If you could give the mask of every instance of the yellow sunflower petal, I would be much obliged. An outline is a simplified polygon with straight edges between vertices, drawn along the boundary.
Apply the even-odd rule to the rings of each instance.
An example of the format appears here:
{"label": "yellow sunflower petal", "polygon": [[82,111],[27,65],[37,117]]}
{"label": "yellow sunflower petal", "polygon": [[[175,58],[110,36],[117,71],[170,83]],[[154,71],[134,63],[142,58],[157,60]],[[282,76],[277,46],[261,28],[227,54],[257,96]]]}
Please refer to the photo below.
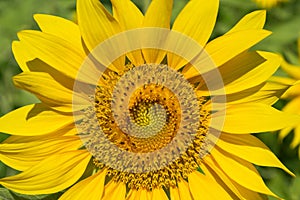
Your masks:
{"label": "yellow sunflower petal", "polygon": [[35,13],[34,18],[40,28],[43,32],[51,34],[63,39],[67,41],[71,44],[78,50],[84,51],[81,41],[81,36],[80,31],[78,25],[71,21],[63,18],[51,15],[41,14],[36,14]]}
{"label": "yellow sunflower petal", "polygon": [[33,105],[28,105],[15,110],[7,114],[0,118],[0,132],[8,133],[13,135],[30,136],[34,136],[41,135],[53,132],[67,126],[67,125],[72,124],[74,120],[72,115],[63,115],[50,109],[46,106],[42,104],[31,104]]}
{"label": "yellow sunflower petal", "polygon": [[[102,42],[116,34],[120,32],[121,28],[119,24],[116,20],[105,8],[100,1],[96,0],[77,0],[77,6],[78,22],[83,40],[89,51],[93,53],[92,51]],[[119,69],[123,69],[125,62],[125,56],[121,56],[114,61],[112,66],[106,66],[115,71],[119,71]],[[101,62],[101,61],[105,55],[99,55],[96,51],[93,55],[97,60]],[[110,48],[119,48],[114,46],[113,46]]]}
{"label": "yellow sunflower petal", "polygon": [[106,175],[106,170],[101,170],[101,171],[81,181],[72,187],[59,198],[59,200],[71,200],[69,199],[76,200],[88,199],[91,200],[100,200],[102,196],[104,188],[105,179]]}
{"label": "yellow sunflower petal", "polygon": [[215,147],[211,152],[211,154],[216,161],[220,167],[228,176],[229,177],[237,183],[246,188],[253,191],[277,197],[274,193],[269,190],[263,181],[263,180],[259,174],[254,166],[250,163],[227,153],[217,147]]}
{"label": "yellow sunflower petal", "polygon": [[[239,199],[243,199],[243,197],[239,190],[236,187],[233,182],[217,165],[214,160],[213,160],[211,155],[208,155],[204,157],[203,164],[201,165],[200,166],[203,171],[206,175],[211,177],[214,178],[229,194],[232,192],[231,196],[235,199],[234,197],[238,197]],[[229,188],[227,189],[224,188]]]}
{"label": "yellow sunflower petal", "polygon": [[215,200],[224,199],[224,200],[228,199],[232,199],[229,194],[212,179],[211,178],[196,171],[192,173],[188,176],[188,178],[189,186],[193,197],[195,200],[199,200],[208,199]]}
{"label": "yellow sunflower petal", "polygon": [[71,124],[58,130],[54,132],[47,134],[36,136],[24,136],[12,135],[6,139],[5,140],[3,143],[25,143],[30,142],[36,140],[42,140],[49,139],[54,137],[69,136],[74,136],[78,134],[78,131],[74,124]]}
{"label": "yellow sunflower petal", "polygon": [[170,196],[171,200],[181,200],[178,187],[170,187]]}
{"label": "yellow sunflower petal", "polygon": [[170,22],[172,11],[173,4],[173,0],[152,0],[151,4],[149,6],[144,18],[143,25],[145,27],[152,27],[169,28],[170,26]]}
{"label": "yellow sunflower petal", "polygon": [[273,76],[269,78],[269,81],[276,82],[284,84],[287,84],[292,85],[296,83],[296,80],[288,77],[281,77],[277,76]]}
{"label": "yellow sunflower petal", "polygon": [[104,192],[101,200],[114,200],[116,199],[121,200],[125,200],[126,190],[126,185],[124,183],[120,182],[114,182],[112,179],[105,187]]}
{"label": "yellow sunflower petal", "polygon": [[152,190],[152,198],[150,199],[161,200],[169,200],[168,196],[167,195],[163,189],[161,188],[156,188]]}
{"label": "yellow sunflower petal", "polygon": [[180,198],[178,199],[193,200],[193,198],[190,191],[188,183],[186,181],[182,180],[183,181],[178,182],[178,190]]}
{"label": "yellow sunflower petal", "polygon": [[17,144],[14,139],[9,143],[6,141],[0,144],[0,160],[4,163],[11,167],[20,171],[23,171],[33,166],[38,164],[39,162],[52,155],[72,150],[76,150],[83,145],[81,141],[77,136],[71,136],[55,137],[49,138],[49,136],[45,136],[43,137],[30,137],[30,141],[18,142]]}
{"label": "yellow sunflower petal", "polygon": [[[215,23],[218,11],[219,1],[217,0],[212,0],[208,1],[202,0],[195,1],[189,1],[177,17],[173,25],[172,30],[177,31],[186,35],[197,41],[200,46],[204,48],[213,30]],[[187,63],[178,56],[172,54],[168,54],[168,61],[169,65],[176,69],[177,69]]]}
{"label": "yellow sunflower petal", "polygon": [[264,10],[257,10],[259,11],[254,11],[244,16],[233,28],[229,30],[226,34],[229,34],[233,32],[250,29],[262,29],[264,26],[266,19],[266,11]]}
{"label": "yellow sunflower petal", "polygon": [[[229,188],[225,190],[230,194],[231,194],[232,199],[254,200],[265,200],[267,199],[263,198],[261,194],[247,189],[238,184],[230,179],[223,171],[216,166],[217,164],[210,158],[208,163],[207,159],[206,158],[207,165],[201,165],[201,167],[205,173],[205,174],[213,176],[220,185],[224,188]],[[205,158],[209,157],[210,156],[206,156]]]}
{"label": "yellow sunflower petal", "polygon": [[12,49],[14,56],[14,57],[22,71],[29,71],[28,67],[26,63],[29,61],[34,59],[36,57],[23,45],[22,45],[20,41],[14,41],[12,44]]}
{"label": "yellow sunflower petal", "polygon": [[281,65],[281,68],[292,77],[298,80],[300,79],[300,66],[293,65],[288,63],[283,59],[283,61]]}
{"label": "yellow sunflower petal", "polygon": [[120,32],[120,27],[118,23],[98,0],[78,0],[77,5],[78,23],[80,28],[81,34],[85,43],[90,51],[94,49],[95,47],[108,38],[119,32]]}
{"label": "yellow sunflower petal", "polygon": [[151,200],[151,192],[150,192],[145,189],[142,189],[142,188],[138,190],[132,189],[130,190],[126,198],[126,200]]}
{"label": "yellow sunflower petal", "polygon": [[53,109],[64,112],[73,112],[75,103],[78,110],[80,107],[84,107],[90,104],[88,98],[83,96],[78,93],[73,93],[72,89],[67,88],[62,85],[58,81],[64,81],[58,79],[64,77],[55,77],[55,78],[47,73],[41,72],[23,72],[23,73],[16,75],[13,79],[15,86],[28,91],[34,94],[44,103],[49,106]]}
{"label": "yellow sunflower petal", "polygon": [[294,148],[300,144],[300,125],[299,125],[295,127],[294,132],[294,137],[290,145],[292,149],[293,148]]}
{"label": "yellow sunflower petal", "polygon": [[[223,127],[221,127],[222,131],[229,133],[254,133],[268,131],[272,131],[277,130],[300,123],[300,116],[294,115],[276,110],[276,109],[264,104],[256,103],[250,103],[246,104],[240,104],[228,106],[226,110],[226,115]],[[217,112],[212,115],[213,118],[222,120],[224,117],[224,112]],[[220,127],[216,127],[214,128],[220,129]]]}
{"label": "yellow sunflower petal", "polygon": [[293,99],[289,102],[286,105],[282,110],[285,112],[291,113],[300,114],[300,108],[299,110],[300,105],[299,107],[300,103],[300,96],[297,97]]}
{"label": "yellow sunflower petal", "polygon": [[211,58],[217,66],[220,66],[234,57],[253,46],[254,45],[271,34],[271,32],[264,30],[244,30],[221,36],[215,39],[208,43],[205,49],[211,57]]}
{"label": "yellow sunflower petal", "polygon": [[53,77],[46,73],[40,72],[24,72],[17,75],[13,78],[15,86],[22,89],[26,90],[36,95],[41,101],[49,106],[58,107],[57,109],[61,111],[72,112],[72,95],[73,97],[72,91],[64,87],[56,81]]}
{"label": "yellow sunflower petal", "polygon": [[[238,104],[243,103],[261,103],[269,105],[273,105],[276,101],[278,101],[281,96],[289,89],[290,85],[273,82],[266,82],[254,87],[235,93],[227,95],[226,97],[226,101],[228,105]],[[215,104],[214,106],[220,106],[220,110],[224,105],[222,102],[222,97],[218,96],[214,96],[213,100]]]}
{"label": "yellow sunflower petal", "polygon": [[132,29],[140,27],[143,23],[144,17],[141,11],[137,8],[135,4],[129,0],[111,0],[113,9],[113,15],[115,19],[117,19],[122,29],[125,30]]}
{"label": "yellow sunflower petal", "polygon": [[[255,67],[248,65],[243,66],[236,63],[237,65],[238,70],[233,70],[232,67],[225,64],[223,71],[222,69],[222,65],[219,69],[224,81],[225,86],[226,94],[232,93],[237,91],[241,91],[248,88],[256,86],[267,80],[272,74],[276,72],[280,64],[281,60],[280,56],[272,53],[266,52],[260,52],[256,52],[266,61],[260,64]],[[250,60],[246,61],[241,58],[239,59],[246,63],[254,63],[256,59],[252,59],[251,58],[252,62]],[[234,62],[228,62],[229,65],[235,65]],[[248,69],[244,71],[240,68]],[[252,56],[246,57],[253,58]],[[231,78],[234,77],[234,79]]]}
{"label": "yellow sunflower petal", "polygon": [[249,200],[267,200],[269,199],[266,195],[252,191],[234,182],[233,183],[238,190],[239,190],[242,195],[242,199]]}
{"label": "yellow sunflower petal", "polygon": [[189,1],[180,13],[175,20],[173,25],[172,30],[178,31],[192,38],[197,41],[200,46],[204,47],[209,39],[215,25],[216,18],[218,13],[219,1],[217,0],[206,1],[204,0],[198,0],[196,1]]}
{"label": "yellow sunflower petal", "polygon": [[[231,94],[237,92],[256,86],[264,82],[275,73],[279,66],[281,61],[281,57],[275,54],[266,52],[246,52],[237,56],[223,65],[218,68],[221,75],[223,79],[224,84],[224,88],[227,94]],[[219,91],[217,90],[220,88],[210,88],[210,92],[205,88],[199,88],[199,90],[203,95],[216,94],[220,94],[224,93],[223,88]],[[213,82],[216,81],[215,76],[210,76],[208,75],[206,80],[208,84],[213,85],[220,85]]]}
{"label": "yellow sunflower petal", "polygon": [[[173,4],[173,0],[153,0],[149,6],[144,18],[143,25],[143,27],[150,27],[169,28],[170,26],[170,22]],[[145,59],[147,63],[160,63],[163,59],[165,56],[165,52],[163,51],[151,49],[143,49],[142,51]]]}
{"label": "yellow sunflower petal", "polygon": [[298,84],[298,82],[296,83],[285,92],[281,98],[283,99],[287,99],[294,98],[298,96],[300,96],[300,81]]}
{"label": "yellow sunflower petal", "polygon": [[294,174],[285,167],[280,161],[269,149],[265,144],[255,137],[251,135],[235,135],[222,133],[219,138],[217,145],[225,151],[245,160],[250,162],[256,165],[272,167],[276,167],[280,168],[284,170],[291,175],[294,176]]}
{"label": "yellow sunflower petal", "polygon": [[[119,21],[120,25],[123,30],[127,30],[141,27],[143,23],[144,17],[140,10],[136,7],[134,3],[133,3],[129,0],[112,0],[113,12],[113,16]],[[142,54],[140,50],[134,52],[126,54],[130,61],[136,66],[138,66],[144,64],[144,60]]]}
{"label": "yellow sunflower petal", "polygon": [[300,81],[298,81],[294,79],[286,77],[273,76],[269,78],[269,81],[277,83],[282,84],[290,85],[291,86],[281,97],[281,99],[288,99],[293,98],[300,95]]}
{"label": "yellow sunflower petal", "polygon": [[22,194],[28,194],[32,195],[39,194],[48,194],[57,192],[67,188],[77,181],[81,176],[85,170],[88,163],[91,157],[90,153],[84,150],[77,150],[54,155],[45,159],[38,164],[27,170],[17,175],[0,179],[0,184],[9,189]]}
{"label": "yellow sunflower petal", "polygon": [[[211,41],[207,44],[205,48],[206,52],[201,54],[195,59],[194,65],[201,66],[202,73],[209,72],[212,68],[210,60],[214,62],[215,66],[220,66],[224,64],[236,56],[240,54],[254,45],[269,35],[270,35],[270,31],[255,29],[257,30],[247,30],[239,31],[224,35],[217,38]],[[189,68],[183,71],[186,78],[191,78],[199,75],[199,72],[194,68]]]}
{"label": "yellow sunflower petal", "polygon": [[279,139],[282,141],[284,137],[285,137],[295,128],[293,127],[286,127],[288,128],[281,129],[279,133]]}
{"label": "yellow sunflower petal", "polygon": [[60,72],[74,79],[75,81],[77,74],[78,70],[81,65],[83,61],[85,56],[79,51],[75,49],[73,45],[69,43],[64,40],[52,35],[37,31],[23,31],[18,34],[18,36],[21,40],[21,44],[37,58],[38,58]]}

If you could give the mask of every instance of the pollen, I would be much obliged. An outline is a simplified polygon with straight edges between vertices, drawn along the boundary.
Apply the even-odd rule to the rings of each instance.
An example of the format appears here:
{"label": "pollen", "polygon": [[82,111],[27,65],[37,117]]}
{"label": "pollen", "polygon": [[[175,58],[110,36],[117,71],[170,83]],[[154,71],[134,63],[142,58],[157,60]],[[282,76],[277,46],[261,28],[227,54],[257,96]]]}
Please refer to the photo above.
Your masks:
{"label": "pollen", "polygon": [[150,190],[159,187],[167,188],[176,186],[177,182],[187,178],[188,174],[198,169],[201,160],[201,156],[205,150],[205,137],[207,133],[210,119],[210,111],[205,107],[207,99],[197,96],[194,91],[194,87],[179,73],[163,64],[146,64],[136,67],[128,66],[123,73],[107,72],[100,81],[95,91],[94,106],[85,111],[86,118],[79,123],[82,128],[82,136],[86,148],[92,153],[95,166],[99,168],[108,167],[108,176],[117,182],[123,182],[130,188],[136,189],[143,188]]}

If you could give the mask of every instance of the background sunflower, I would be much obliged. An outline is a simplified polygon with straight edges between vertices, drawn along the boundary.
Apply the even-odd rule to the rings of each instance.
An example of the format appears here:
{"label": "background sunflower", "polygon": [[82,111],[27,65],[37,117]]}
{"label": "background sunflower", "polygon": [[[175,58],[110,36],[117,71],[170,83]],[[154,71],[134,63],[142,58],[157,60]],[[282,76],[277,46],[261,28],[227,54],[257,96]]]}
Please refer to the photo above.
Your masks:
{"label": "background sunflower", "polygon": [[[21,30],[26,29],[36,29],[37,27],[32,18],[32,13],[47,13],[75,20],[75,1],[65,0],[42,1],[40,0],[29,0],[25,1],[15,0],[8,1],[0,0],[0,45],[1,49],[0,62],[0,116],[18,107],[39,101],[34,96],[17,89],[12,84],[11,77],[19,73],[19,69],[13,58],[10,47],[12,40],[16,39],[16,33]],[[265,28],[274,32],[272,35],[255,47],[255,49],[261,49],[283,53],[291,61],[296,60],[296,41],[300,32],[300,0],[289,0],[289,2],[281,4],[277,7],[272,8],[268,12],[267,22]],[[228,30],[240,17],[258,8],[252,0],[221,0],[220,5],[220,10],[216,27],[212,36],[212,38],[216,37]],[[280,170],[273,168],[259,168],[268,186],[277,194],[286,199],[300,199],[300,178],[292,178]],[[282,143],[279,142],[276,134],[259,134],[258,137],[262,138],[267,145],[275,152],[282,162],[297,175],[300,176],[300,162],[298,159],[296,150],[289,149],[289,144],[293,135],[288,136]],[[0,196],[9,199],[57,199],[58,194],[50,196],[26,196],[13,193],[3,188],[0,188]],[[172,22],[188,0],[175,0]],[[0,176],[2,177],[11,175],[17,173],[0,162]],[[151,0],[134,0],[134,1],[144,12]],[[275,106],[280,109],[285,105],[286,101],[279,101]],[[112,9],[107,1],[102,1],[108,9]],[[0,140],[4,140],[7,136],[1,133]],[[278,71],[278,75],[284,76],[284,72]]]}

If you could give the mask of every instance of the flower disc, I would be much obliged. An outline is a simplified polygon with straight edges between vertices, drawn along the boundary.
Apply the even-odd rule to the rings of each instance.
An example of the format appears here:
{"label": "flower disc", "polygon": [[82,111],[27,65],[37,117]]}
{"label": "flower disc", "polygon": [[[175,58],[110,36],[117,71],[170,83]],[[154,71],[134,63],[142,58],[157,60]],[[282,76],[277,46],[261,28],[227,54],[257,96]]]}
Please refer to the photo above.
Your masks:
{"label": "flower disc", "polygon": [[[74,115],[78,132],[86,149],[93,155],[95,164],[100,168],[104,166],[109,167],[114,178],[122,181],[136,188],[141,187],[136,183],[140,181],[143,187],[152,188],[162,184],[158,181],[148,181],[149,177],[153,178],[153,173],[160,175],[165,174],[164,177],[170,185],[174,185],[180,178],[185,177],[195,169],[200,161],[210,150],[214,145],[220,132],[211,129],[213,123],[215,127],[222,126],[223,122],[218,119],[218,121],[211,118],[214,106],[213,91],[210,97],[201,96],[197,92],[197,88],[204,86],[218,92],[218,107],[220,111],[220,103],[225,102],[225,96],[219,95],[223,88],[222,78],[209,57],[198,44],[186,36],[170,30],[157,28],[146,28],[144,29],[137,29],[121,33],[99,44],[86,60],[79,71],[74,89],[78,93],[84,94],[90,103],[79,107],[74,104]],[[203,82],[193,82],[187,79],[180,69],[175,69],[167,64],[167,57],[161,63],[147,63],[135,66],[128,61],[126,65],[115,67],[117,60],[130,53],[138,51],[152,51],[166,56],[166,52],[176,55],[196,69]],[[119,45],[122,40],[124,45],[112,54],[106,51]],[[81,80],[89,78],[89,85],[82,84]],[[166,39],[156,41],[154,35]],[[184,49],[178,48],[179,43],[184,43]],[[139,174],[138,178],[132,179],[131,175]],[[75,95],[73,101],[77,100]]]}

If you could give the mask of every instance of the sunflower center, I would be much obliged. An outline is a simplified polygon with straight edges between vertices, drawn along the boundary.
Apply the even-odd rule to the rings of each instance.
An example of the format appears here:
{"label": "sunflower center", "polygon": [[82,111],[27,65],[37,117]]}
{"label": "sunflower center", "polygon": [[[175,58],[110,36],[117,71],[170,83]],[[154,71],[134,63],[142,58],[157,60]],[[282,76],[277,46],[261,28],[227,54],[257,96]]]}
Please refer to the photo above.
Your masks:
{"label": "sunflower center", "polygon": [[129,188],[145,188],[149,190],[163,186],[167,187],[175,186],[178,181],[187,178],[188,174],[197,169],[201,159],[201,155],[206,153],[204,140],[207,133],[210,119],[210,111],[205,109],[206,99],[197,96],[191,84],[179,73],[165,65],[159,64],[146,64],[138,67],[129,67],[122,73],[109,72],[105,73],[96,89],[94,100],[94,107],[86,110],[86,120],[79,122],[82,129],[82,138],[86,148],[93,154],[95,165],[100,168],[108,167],[108,173],[114,180],[126,183]]}

